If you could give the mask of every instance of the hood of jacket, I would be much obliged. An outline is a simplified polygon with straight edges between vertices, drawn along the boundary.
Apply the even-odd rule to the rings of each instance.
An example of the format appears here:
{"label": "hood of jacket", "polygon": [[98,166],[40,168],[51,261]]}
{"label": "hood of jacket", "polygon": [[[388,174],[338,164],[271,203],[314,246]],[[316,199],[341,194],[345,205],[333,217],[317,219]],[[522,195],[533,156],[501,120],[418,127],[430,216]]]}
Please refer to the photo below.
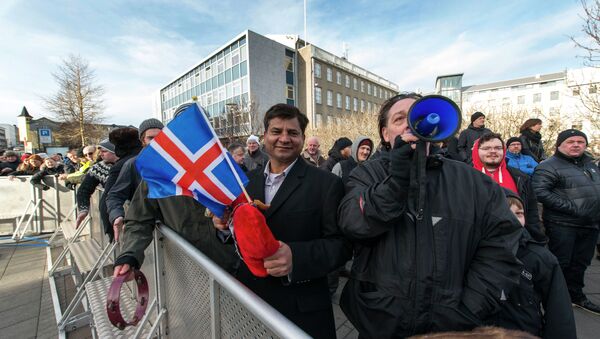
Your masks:
{"label": "hood of jacket", "polygon": [[359,162],[358,158],[358,154],[359,146],[363,141],[368,140],[370,143],[371,151],[369,155],[365,161],[369,159],[374,152],[374,144],[372,140],[369,137],[365,136],[358,136],[354,141],[351,147],[351,157],[357,162]]}

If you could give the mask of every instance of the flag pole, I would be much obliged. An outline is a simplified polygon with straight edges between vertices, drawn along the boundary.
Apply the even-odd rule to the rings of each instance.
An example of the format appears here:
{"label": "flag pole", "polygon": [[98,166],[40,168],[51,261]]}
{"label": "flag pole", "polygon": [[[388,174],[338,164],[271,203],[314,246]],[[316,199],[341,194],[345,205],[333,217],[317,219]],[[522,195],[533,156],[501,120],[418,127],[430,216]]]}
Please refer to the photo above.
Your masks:
{"label": "flag pole", "polygon": [[241,188],[245,196],[248,203],[252,203],[253,202],[246,190],[240,178],[224,148],[212,126],[208,120],[205,113],[203,108],[196,102],[195,102],[200,112],[200,114],[209,127],[214,139],[216,140],[220,148],[221,152],[225,159],[229,167],[233,173],[236,180],[238,184]]}

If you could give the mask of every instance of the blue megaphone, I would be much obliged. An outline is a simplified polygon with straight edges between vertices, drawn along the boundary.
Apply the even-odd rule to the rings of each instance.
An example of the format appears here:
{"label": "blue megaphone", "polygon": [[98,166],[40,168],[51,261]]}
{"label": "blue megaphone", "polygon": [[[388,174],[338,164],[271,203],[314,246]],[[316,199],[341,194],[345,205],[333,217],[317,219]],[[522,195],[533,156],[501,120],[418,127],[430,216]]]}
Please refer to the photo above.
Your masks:
{"label": "blue megaphone", "polygon": [[416,101],[409,110],[408,115],[408,123],[411,130],[415,136],[424,141],[436,142],[440,142],[455,134],[460,127],[462,118],[460,110],[454,101],[446,97],[439,95],[427,95]]}

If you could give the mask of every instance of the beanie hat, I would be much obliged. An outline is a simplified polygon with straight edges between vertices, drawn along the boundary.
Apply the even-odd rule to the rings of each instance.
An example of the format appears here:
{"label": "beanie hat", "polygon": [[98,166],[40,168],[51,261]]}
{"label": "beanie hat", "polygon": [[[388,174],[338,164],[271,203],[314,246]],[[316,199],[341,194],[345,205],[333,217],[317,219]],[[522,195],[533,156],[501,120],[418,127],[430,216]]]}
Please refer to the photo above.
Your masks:
{"label": "beanie hat", "polygon": [[143,136],[145,131],[149,129],[154,129],[154,128],[162,130],[164,127],[163,123],[157,119],[153,118],[149,118],[151,119],[144,120],[139,126],[139,134],[140,140]]}
{"label": "beanie hat", "polygon": [[559,133],[559,134],[557,138],[556,145],[557,149],[567,138],[575,136],[580,136],[584,138],[587,146],[588,140],[586,134],[578,130],[574,129],[568,129]]}
{"label": "beanie hat", "polygon": [[108,140],[110,139],[104,139],[98,144],[98,148],[101,148],[110,152],[115,153],[115,146]]}
{"label": "beanie hat", "polygon": [[508,139],[506,143],[506,146],[507,150],[510,145],[511,144],[515,142],[521,143],[521,140],[517,137],[512,137]]}
{"label": "beanie hat", "polygon": [[485,115],[481,112],[478,111],[476,112],[471,115],[471,123],[472,123],[476,120],[481,117],[485,117]]}
{"label": "beanie hat", "polygon": [[254,142],[259,143],[259,137],[254,135],[250,135],[247,140],[246,142],[248,143],[250,142]]}
{"label": "beanie hat", "polygon": [[367,138],[363,140],[359,143],[358,148],[359,148],[364,145],[366,145],[372,148],[373,148],[373,142],[369,139]]}
{"label": "beanie hat", "polygon": [[138,130],[134,128],[130,127],[116,129],[110,132],[109,136],[109,140],[115,147],[115,154],[121,158],[130,154],[137,154],[141,150],[142,146],[140,139],[138,137]]}
{"label": "beanie hat", "polygon": [[348,138],[347,137],[343,137],[338,139],[337,139],[334,144],[333,148],[339,151],[340,151],[343,149],[352,145],[352,141]]}

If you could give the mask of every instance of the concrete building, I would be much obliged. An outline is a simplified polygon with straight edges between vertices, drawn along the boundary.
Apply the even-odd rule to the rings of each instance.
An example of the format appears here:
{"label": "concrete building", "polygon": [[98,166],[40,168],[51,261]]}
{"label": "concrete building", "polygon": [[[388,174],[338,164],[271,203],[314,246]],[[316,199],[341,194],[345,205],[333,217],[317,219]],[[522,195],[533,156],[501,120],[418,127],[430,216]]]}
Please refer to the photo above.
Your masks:
{"label": "concrete building", "polygon": [[299,107],[309,118],[314,127],[338,119],[351,112],[375,111],[383,101],[398,91],[398,86],[378,76],[343,59],[305,42],[296,36],[284,35],[264,36],[248,30],[240,34],[210,54],[191,69],[170,82],[159,91],[160,110],[159,117],[165,122],[171,120],[177,107],[184,103],[191,102],[193,97],[204,107],[218,135],[247,135],[251,133],[261,133],[263,112],[276,103],[287,103]]}
{"label": "concrete building", "polygon": [[11,149],[18,146],[17,139],[18,131],[16,126],[11,124],[0,124],[0,128],[4,129],[5,133],[5,137],[7,142],[6,148]]}
{"label": "concrete building", "polygon": [[0,127],[0,150],[6,150],[7,148],[8,142],[7,144],[6,132],[4,128]]}
{"label": "concrete building", "polygon": [[[590,109],[597,112],[600,108],[600,97],[596,96],[600,83],[600,70],[593,68],[581,68],[546,74],[539,74],[528,77],[467,86],[463,86],[462,81],[463,73],[440,76],[436,79],[436,93],[449,96],[461,107],[465,119],[476,110],[489,113],[502,113],[511,110],[518,110],[528,112],[532,117],[545,118],[557,118],[564,122],[565,128],[576,128],[584,131],[591,138],[600,139],[600,132],[590,120]],[[597,115],[596,121],[600,120]]]}

